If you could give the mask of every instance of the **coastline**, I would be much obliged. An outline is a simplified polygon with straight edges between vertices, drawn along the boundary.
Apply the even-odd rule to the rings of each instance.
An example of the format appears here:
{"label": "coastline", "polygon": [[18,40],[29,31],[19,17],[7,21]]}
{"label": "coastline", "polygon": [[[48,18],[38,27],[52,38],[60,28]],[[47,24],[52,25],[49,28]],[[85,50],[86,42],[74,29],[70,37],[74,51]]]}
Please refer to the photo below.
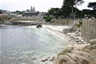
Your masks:
{"label": "coastline", "polygon": [[68,28],[70,26],[61,26],[49,25],[44,25],[42,26],[48,30],[48,32],[50,32],[58,37],[59,37],[67,42],[71,39],[69,36],[63,33],[62,34],[62,30],[65,28]]}
{"label": "coastline", "polygon": [[[64,29],[65,27],[65,29],[69,27],[70,26],[63,26],[49,25],[44,25],[42,26],[48,30],[48,32],[50,32],[58,37],[59,37],[69,43],[67,44],[69,45],[65,46],[65,48],[66,49],[62,50],[62,52],[60,52],[60,54],[64,51],[67,50],[75,51],[79,51],[83,49],[85,46],[89,46],[91,44],[85,43],[87,42],[79,43],[78,43],[77,39],[78,41],[77,37],[74,36],[73,33],[64,34],[62,31]],[[54,61],[59,54],[57,54],[52,61],[51,63],[46,60],[46,59],[51,60],[49,59],[52,58],[54,57],[51,57],[48,59],[49,58],[46,58],[43,60],[45,64],[47,61],[47,64],[53,64]],[[79,36],[80,40],[82,41],[82,38],[80,38],[82,36]],[[74,37],[74,38],[73,39],[73,37]]]}
{"label": "coastline", "polygon": [[[85,42],[87,41],[83,41],[82,37],[80,35],[73,33],[75,32],[71,33],[67,33],[65,34],[61,31],[64,29],[65,27],[65,29],[69,27],[70,26],[65,26],[51,25],[43,25],[43,29],[44,27],[47,31],[60,38],[69,43],[67,44],[69,45],[65,46],[64,50],[62,50],[62,52],[59,53],[61,54],[51,55],[45,58],[42,58],[38,61],[40,61],[40,64],[54,64],[54,60],[57,58],[58,59],[59,56],[57,55],[61,55],[63,56],[62,57],[67,54],[67,52],[65,55],[64,51],[69,50],[73,51],[72,52],[72,54],[74,54],[78,53],[78,54],[82,53],[82,49],[86,46],[87,46],[91,45]],[[69,56],[70,56],[71,53],[68,53]],[[82,42],[83,43],[80,43],[80,39]],[[63,51],[64,55],[62,55],[62,53]],[[55,60],[57,61],[59,60]],[[79,39],[79,40],[78,41],[78,39]],[[86,54],[87,54],[87,53],[86,52]]]}
{"label": "coastline", "polygon": [[[81,35],[76,34],[75,32],[71,33],[63,34],[63,33],[59,31],[60,29],[59,30],[55,30],[49,26],[47,26],[47,30],[48,28],[51,32],[52,31],[58,35],[62,37],[66,39],[67,37],[68,39],[64,41],[70,42],[69,43],[69,45],[65,46],[64,50],[58,54],[57,55],[54,59],[52,63],[53,64],[67,64],[65,63],[70,64],[96,64],[96,60],[95,62],[96,58],[96,38],[91,40],[88,42],[84,41]],[[66,37],[64,36],[63,35],[66,35]],[[49,64],[51,63],[46,63]],[[55,27],[54,25],[53,27]],[[62,36],[61,35],[62,33]]]}
{"label": "coastline", "polygon": [[[65,35],[62,31],[64,29],[68,28],[69,26],[43,25],[44,28],[46,28],[50,32],[53,34],[61,38],[62,39],[69,43],[69,44],[77,44],[78,45],[79,44],[80,45],[80,44],[83,44],[84,45],[84,44],[89,44],[85,41],[82,38],[80,35],[77,36],[77,34],[75,34],[73,31],[72,33],[66,33]],[[81,40],[83,43],[78,43],[78,41],[77,41],[79,39],[79,40]],[[76,40],[76,39],[78,39]]]}

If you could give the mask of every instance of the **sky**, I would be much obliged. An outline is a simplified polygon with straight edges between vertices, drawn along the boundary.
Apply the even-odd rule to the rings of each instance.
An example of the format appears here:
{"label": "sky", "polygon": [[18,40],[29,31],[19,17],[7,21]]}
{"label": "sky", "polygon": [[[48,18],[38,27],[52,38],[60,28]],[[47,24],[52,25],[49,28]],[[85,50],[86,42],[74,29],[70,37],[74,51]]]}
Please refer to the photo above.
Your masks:
{"label": "sky", "polygon": [[[26,9],[30,9],[31,6],[35,7],[36,11],[45,12],[46,12],[51,8],[61,8],[63,4],[63,0],[0,0],[0,9],[2,9],[12,11],[20,10],[21,11],[25,10],[26,12]],[[83,0],[86,2],[80,6],[77,7],[81,10],[84,9],[89,9],[87,8],[88,2],[96,2],[96,0]]]}

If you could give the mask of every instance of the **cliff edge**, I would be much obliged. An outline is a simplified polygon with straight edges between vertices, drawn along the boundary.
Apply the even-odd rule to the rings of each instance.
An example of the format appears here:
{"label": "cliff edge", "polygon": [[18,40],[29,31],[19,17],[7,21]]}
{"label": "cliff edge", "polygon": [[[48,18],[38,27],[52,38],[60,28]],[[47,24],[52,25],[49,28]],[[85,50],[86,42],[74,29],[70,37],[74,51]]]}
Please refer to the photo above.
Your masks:
{"label": "cliff edge", "polygon": [[96,64],[96,39],[93,39],[89,41],[90,43],[90,45],[88,45],[81,49],[75,50],[74,51],[74,46],[67,46],[64,50],[64,51],[60,53],[57,57],[57,59],[56,57],[53,63],[54,64]]}

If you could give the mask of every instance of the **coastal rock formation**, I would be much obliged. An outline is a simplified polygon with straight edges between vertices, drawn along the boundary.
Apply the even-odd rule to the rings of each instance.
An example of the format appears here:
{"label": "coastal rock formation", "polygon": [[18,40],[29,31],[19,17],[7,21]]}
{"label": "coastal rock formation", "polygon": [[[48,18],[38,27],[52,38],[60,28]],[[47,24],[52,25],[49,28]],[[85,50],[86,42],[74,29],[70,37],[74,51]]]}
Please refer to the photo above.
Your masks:
{"label": "coastal rock formation", "polygon": [[85,47],[82,49],[78,51],[79,50],[73,50],[75,49],[72,50],[71,48],[71,52],[65,51],[66,49],[61,53],[60,53],[54,61],[53,64],[96,64],[96,39],[94,39],[90,40],[91,44],[90,45]]}
{"label": "coastal rock formation", "polygon": [[64,33],[68,33],[72,32],[72,30],[68,28],[69,29],[63,29],[62,33],[63,32]]}
{"label": "coastal rock formation", "polygon": [[39,24],[35,27],[37,28],[41,28],[42,26],[43,25]]}
{"label": "coastal rock formation", "polygon": [[74,31],[78,31],[79,33],[78,27],[79,29],[81,25],[79,20],[77,20],[73,22],[69,27],[70,28],[65,29],[64,28],[62,32],[65,33],[69,33]]}
{"label": "coastal rock formation", "polygon": [[91,45],[96,44],[96,39],[93,39],[89,41],[91,44]]}

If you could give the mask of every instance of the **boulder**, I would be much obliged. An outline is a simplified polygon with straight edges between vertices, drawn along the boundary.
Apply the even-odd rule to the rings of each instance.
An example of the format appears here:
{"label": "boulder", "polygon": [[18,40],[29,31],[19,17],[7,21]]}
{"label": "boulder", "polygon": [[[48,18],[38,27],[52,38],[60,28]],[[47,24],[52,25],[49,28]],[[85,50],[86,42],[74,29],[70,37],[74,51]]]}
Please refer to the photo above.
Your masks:
{"label": "boulder", "polygon": [[69,33],[73,31],[74,30],[72,30],[68,28],[69,29],[63,29],[62,32],[65,33]]}
{"label": "boulder", "polygon": [[56,58],[54,57],[53,57],[49,60],[52,61]]}
{"label": "boulder", "polygon": [[87,47],[87,48],[91,50],[95,49],[96,51],[96,44],[92,45],[91,45]]}
{"label": "boulder", "polygon": [[41,28],[42,26],[43,25],[39,24],[35,27],[37,28]]}
{"label": "boulder", "polygon": [[88,57],[89,54],[81,52],[77,52],[79,51],[73,53],[69,53],[68,55],[69,57],[77,63],[75,64],[89,64],[90,59],[89,61],[89,55]]}
{"label": "boulder", "polygon": [[69,45],[67,46],[63,49],[65,50],[60,53],[57,55],[62,55],[64,53],[69,53],[73,51],[74,46],[73,45]]}
{"label": "boulder", "polygon": [[91,44],[91,45],[96,44],[96,38],[94,39],[93,39],[89,41]]}
{"label": "boulder", "polygon": [[76,62],[72,60],[69,56],[65,55],[61,55],[59,56],[54,60],[53,64],[76,64]]}
{"label": "boulder", "polygon": [[40,60],[43,62],[48,61],[48,59],[43,59],[45,60]]}
{"label": "boulder", "polygon": [[56,56],[58,57],[54,60],[53,64],[90,64],[90,59],[91,61],[90,57],[91,58],[90,54],[86,53],[87,52],[83,52],[79,51],[81,52],[77,51],[75,52],[69,53],[66,55],[62,55]]}

